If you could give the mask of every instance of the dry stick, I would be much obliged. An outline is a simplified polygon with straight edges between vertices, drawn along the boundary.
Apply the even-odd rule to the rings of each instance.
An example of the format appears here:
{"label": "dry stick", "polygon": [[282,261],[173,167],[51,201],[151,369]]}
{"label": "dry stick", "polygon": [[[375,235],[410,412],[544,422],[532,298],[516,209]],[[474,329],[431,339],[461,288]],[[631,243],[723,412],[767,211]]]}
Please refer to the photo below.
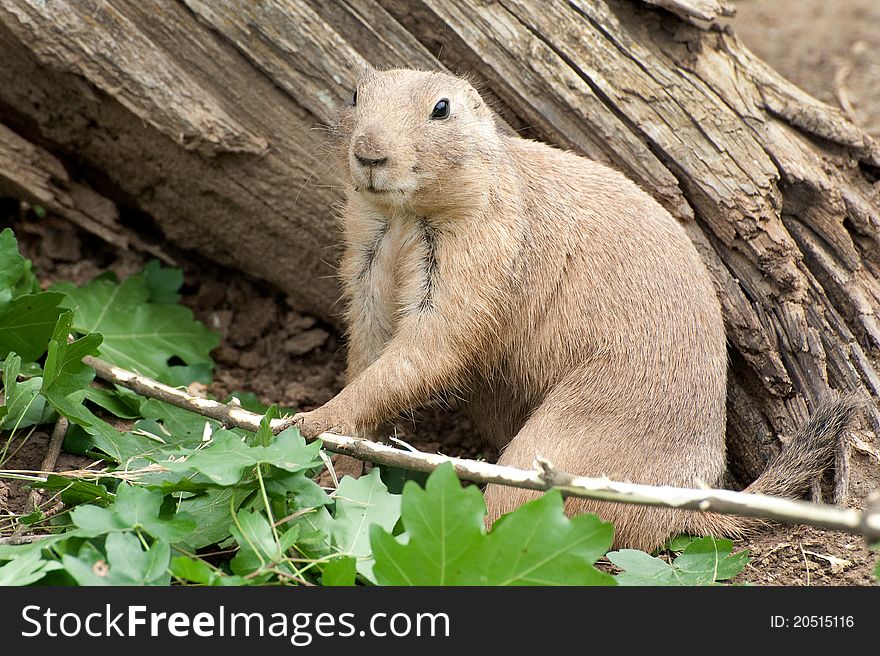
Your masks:
{"label": "dry stick", "polygon": [[[50,472],[54,470],[69,424],[68,419],[64,417],[59,417],[53,430],[47,450],[47,452],[40,466],[40,471]],[[26,507],[29,511],[38,509],[41,498],[40,490],[34,489],[29,494]]]}
{"label": "dry stick", "polygon": [[838,69],[835,74],[833,81],[834,90],[839,104],[846,117],[854,124],[859,125],[860,123],[858,116],[851,102],[847,88],[845,84],[846,79],[851,71],[851,66],[847,64]]}
{"label": "dry stick", "polygon": [[12,546],[28,544],[56,537],[56,534],[24,535],[16,535],[18,534],[7,537],[0,538],[0,546]]}
{"label": "dry stick", "polygon": [[[863,535],[869,543],[880,539],[880,506],[862,511],[769,496],[715,489],[691,489],[617,482],[606,479],[575,476],[555,469],[552,464],[540,458],[536,460],[536,470],[525,470],[482,462],[415,451],[400,450],[381,443],[323,432],[319,437],[325,449],[375,463],[429,473],[444,463],[452,463],[459,478],[479,483],[492,483],[541,491],[556,488],[567,496],[581,497],[614,502],[714,512],[769,519],[782,522],[806,524]],[[87,355],[82,361],[95,369],[100,378],[130,389],[141,395],[157,399],[219,421],[226,425],[256,431],[259,427],[262,416],[232,404],[225,404],[192,395]],[[290,418],[272,420],[271,427],[275,434],[294,424]]]}

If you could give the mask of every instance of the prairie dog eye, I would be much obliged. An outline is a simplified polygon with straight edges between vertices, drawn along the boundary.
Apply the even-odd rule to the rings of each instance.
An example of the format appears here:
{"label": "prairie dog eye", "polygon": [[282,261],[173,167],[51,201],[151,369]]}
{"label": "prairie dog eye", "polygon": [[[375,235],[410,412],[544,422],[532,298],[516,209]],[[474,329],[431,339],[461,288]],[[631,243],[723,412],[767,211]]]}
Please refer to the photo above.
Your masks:
{"label": "prairie dog eye", "polygon": [[358,93],[357,95],[357,90],[356,88],[353,92],[351,100],[351,105],[356,107],[357,103],[357,99]]}
{"label": "prairie dog eye", "polygon": [[433,120],[442,120],[448,118],[450,114],[450,104],[449,100],[444,98],[437,102],[432,111],[430,118]]}

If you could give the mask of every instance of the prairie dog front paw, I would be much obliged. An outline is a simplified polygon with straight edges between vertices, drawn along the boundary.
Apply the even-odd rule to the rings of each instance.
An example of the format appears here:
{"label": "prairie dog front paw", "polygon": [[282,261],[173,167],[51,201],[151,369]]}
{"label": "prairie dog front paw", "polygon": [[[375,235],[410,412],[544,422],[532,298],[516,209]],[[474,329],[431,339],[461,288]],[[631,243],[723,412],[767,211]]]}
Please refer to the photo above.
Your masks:
{"label": "prairie dog front paw", "polygon": [[307,439],[314,439],[322,433],[327,432],[350,436],[355,436],[355,426],[339,413],[336,412],[326,404],[312,411],[294,414],[293,423],[299,430],[302,436]]}

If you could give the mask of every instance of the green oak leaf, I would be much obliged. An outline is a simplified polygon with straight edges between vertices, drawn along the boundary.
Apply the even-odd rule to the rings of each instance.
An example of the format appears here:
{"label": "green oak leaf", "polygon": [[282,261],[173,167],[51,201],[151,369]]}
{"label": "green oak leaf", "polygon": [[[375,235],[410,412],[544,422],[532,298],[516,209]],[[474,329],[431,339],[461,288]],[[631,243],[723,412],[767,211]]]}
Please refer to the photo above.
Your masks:
{"label": "green oak leaf", "polygon": [[33,483],[29,486],[36,489],[59,492],[65,505],[71,507],[82,504],[98,501],[112,501],[113,497],[107,491],[105,487],[85,480],[71,478],[54,474],[49,474],[45,482]]}
{"label": "green oak leaf", "polygon": [[270,497],[277,498],[293,497],[293,505],[296,510],[300,510],[333,504],[333,499],[315,481],[308,477],[308,472],[289,473],[282,470],[275,470],[265,477],[265,483],[267,491]]}
{"label": "green oak leaf", "polygon": [[[73,329],[75,318],[73,312],[65,312],[60,318],[50,341],[43,377],[42,393],[53,408],[83,429],[89,436],[84,444],[79,446],[79,451],[98,449],[120,464],[130,463],[137,458],[163,459],[180,452],[180,446],[194,448],[200,444],[206,423],[215,429],[221,425],[217,422],[155,400],[138,399],[125,390],[111,396],[109,392],[90,389],[90,384],[94,377],[94,370],[81,362],[84,355],[97,355],[103,337],[96,333],[90,333],[68,344],[67,336]],[[93,413],[83,402],[86,398],[96,401],[98,405],[118,410],[120,415],[136,414],[145,418],[137,422],[131,432],[122,433]]]}
{"label": "green oak leaf", "polygon": [[39,549],[30,549],[22,552],[5,564],[0,565],[0,587],[9,586],[23,586],[30,585],[40,580],[48,573],[62,567],[57,561],[44,560]]}
{"label": "green oak leaf", "polygon": [[221,430],[214,434],[212,444],[204,449],[192,450],[185,460],[176,462],[163,462],[162,465],[173,471],[197,470],[219,485],[233,485],[241,481],[247,468],[251,469],[260,464],[268,464],[289,472],[305,471],[320,464],[318,453],[321,444],[317,441],[307,444],[294,427],[283,431],[267,446],[248,446],[236,432]]}
{"label": "green oak leaf", "polygon": [[619,585],[684,585],[676,577],[676,573],[671,565],[662,559],[639,550],[631,549],[624,549],[610,552],[606,555],[611,562],[625,571],[615,577]]}
{"label": "green oak leaf", "polygon": [[[296,509],[312,508],[319,506],[333,504],[332,500],[316,482],[306,476],[312,472],[299,469],[292,472],[274,467],[263,473],[264,484],[269,498],[280,499],[286,499],[293,496]],[[271,421],[279,416],[278,406],[272,405],[265,411],[254,439],[255,444],[265,446],[271,444],[274,439],[271,428]],[[294,431],[297,436],[299,431]]]}
{"label": "green oak leaf", "polygon": [[245,575],[250,574],[272,563],[277,563],[282,559],[283,553],[281,546],[275,540],[269,522],[264,515],[248,510],[240,510],[236,515],[236,520],[230,527],[231,534],[239,546],[239,551],[229,564],[234,574]]}
{"label": "green oak leaf", "polygon": [[5,228],[0,233],[0,307],[14,298],[23,294],[36,293],[40,291],[39,285],[32,271],[31,261],[19,254],[17,241],[11,228]]}
{"label": "green oak leaf", "polygon": [[79,528],[82,535],[88,537],[95,537],[113,532],[128,531],[134,529],[115,513],[109,509],[94,505],[83,505],[71,510],[71,520]]}
{"label": "green oak leaf", "polygon": [[144,532],[153,537],[172,543],[183,541],[196,526],[195,519],[188,515],[181,513],[169,518],[164,518],[160,516],[164,496],[162,492],[148,490],[123,483],[118,488],[114,504],[107,508],[91,505],[78,506],[71,513],[71,519],[78,528],[81,535],[88,537],[95,537],[109,533],[135,531]]}
{"label": "green oak leaf", "polygon": [[139,406],[139,416],[145,418],[135,423],[135,429],[143,430],[161,436],[166,443],[194,448],[202,443],[202,439],[205,434],[205,424],[209,426],[209,435],[222,428],[220,422],[172,405],[153,399],[141,399]]}
{"label": "green oak leaf", "polygon": [[504,522],[497,523],[485,539],[485,546],[478,557],[486,564],[486,585],[614,585],[614,578],[595,569],[592,564],[607,552],[613,542],[613,526],[591,513],[579,515],[570,519],[563,513],[563,499],[558,490],[552,490],[541,497],[525,504],[507,516]]}
{"label": "green oak leaf", "polygon": [[460,585],[476,583],[484,568],[473,571],[474,555],[483,544],[485,533],[483,524],[486,513],[485,502],[478,488],[474,486],[462,487],[451,465],[443,465],[430,475],[424,490],[412,481],[406,483],[402,497],[401,518],[409,540],[404,544],[379,527],[371,529],[371,542],[376,562],[373,570],[378,583],[386,585]]}
{"label": "green oak leaf", "polygon": [[733,555],[733,541],[709,537],[692,540],[671,564],[662,559],[637,550],[627,549],[607,553],[609,560],[624,571],[615,577],[620,585],[645,585],[688,586],[711,585],[727,580],[739,574],[748,562],[748,550],[743,550]]}
{"label": "green oak leaf", "polygon": [[323,586],[355,586],[357,560],[349,556],[342,556],[329,560],[323,564],[321,581]]}
{"label": "green oak leaf", "polygon": [[0,407],[0,430],[11,430],[46,423],[53,418],[54,412],[51,407],[47,407],[45,399],[40,392],[42,387],[42,377],[33,377],[21,382],[17,381],[21,366],[21,359],[16,353],[9,353],[2,367],[3,395],[3,403]]}
{"label": "green oak leaf", "polygon": [[693,536],[685,534],[682,534],[675,537],[668,542],[664,548],[666,551],[680,552],[687,548],[691,543],[699,538],[699,536]]}
{"label": "green oak leaf", "polygon": [[0,422],[0,430],[13,430],[35,425],[40,425],[50,422],[55,415],[51,406],[47,406],[46,401],[40,392],[42,387],[42,379],[38,377],[19,382],[15,387],[12,397],[7,399],[5,418]]}
{"label": "green oak leaf", "polygon": [[673,565],[688,578],[700,585],[729,580],[741,572],[749,560],[749,550],[743,550],[733,554],[733,542],[728,539],[718,539],[710,536],[698,539],[690,543],[681,554],[673,561]]}
{"label": "green oak leaf", "polygon": [[271,421],[279,416],[277,405],[271,405],[265,412],[260,421],[259,427],[255,435],[254,444],[262,446],[266,446],[272,442],[274,436],[271,427]]}
{"label": "green oak leaf", "polygon": [[183,284],[184,280],[182,268],[162,267],[158,260],[151,260],[144,267],[141,273],[144,278],[148,291],[148,299],[149,303],[172,304],[178,303],[181,297],[179,291]]}
{"label": "green oak leaf", "polygon": [[101,335],[91,333],[68,344],[68,338],[74,318],[74,312],[66,311],[58,319],[48,345],[48,353],[43,372],[43,390],[47,395],[51,392],[56,397],[68,397],[76,393],[80,402],[85,397],[85,389],[94,379],[94,370],[81,361],[84,356],[97,354],[97,349],[101,342]]}
{"label": "green oak leaf", "polygon": [[413,481],[423,488],[425,486],[430,472],[424,472],[409,470],[398,467],[384,465],[379,467],[381,474],[383,480],[388,487],[389,492],[396,494],[401,494],[405,485],[408,481]]}
{"label": "green oak leaf", "polygon": [[171,575],[179,580],[209,586],[239,586],[249,584],[246,580],[239,576],[230,576],[217,569],[213,568],[201,559],[184,556],[176,556],[171,559],[170,569]]}
{"label": "green oak leaf", "polygon": [[340,552],[357,557],[357,571],[369,580],[373,580],[373,559],[370,546],[370,534],[371,526],[377,526],[389,531],[396,525],[401,513],[401,496],[390,494],[380,476],[379,469],[375,468],[367,475],[359,478],[345,477],[340,481],[335,497],[336,502],[334,516],[330,529],[333,542]]}
{"label": "green oak leaf", "polygon": [[201,362],[190,365],[173,365],[168,367],[167,373],[160,377],[161,381],[172,387],[188,387],[192,382],[197,381],[206,384],[210,384],[212,380],[214,365],[213,361]]}
{"label": "green oak leaf", "polygon": [[47,351],[47,345],[60,316],[64,310],[60,306],[64,299],[63,295],[53,292],[42,292],[38,293],[22,295],[0,306],[0,357],[4,357],[10,352],[15,352],[27,361],[36,361]]}
{"label": "green oak leaf", "polygon": [[[87,388],[94,378],[95,371],[81,361],[84,356],[97,354],[97,348],[101,341],[101,335],[89,334],[67,343],[73,319],[73,312],[65,312],[60,316],[50,341],[44,369],[41,391],[46,400],[57,412],[84,429],[90,436],[96,447],[103,451],[118,462],[124,462],[133,455],[140,452],[140,448],[133,448],[136,439],[118,431],[94,414],[83,403]],[[149,443],[140,445],[149,448]]]}
{"label": "green oak leaf", "polygon": [[91,386],[86,389],[85,399],[117,417],[125,419],[135,419],[140,418],[139,405],[142,399],[132,392],[124,388],[117,388],[112,390]]}
{"label": "green oak leaf", "polygon": [[248,494],[248,490],[240,490],[230,487],[223,488],[209,488],[201,494],[181,500],[179,504],[179,511],[198,518],[197,526],[181,541],[192,550],[197,549],[221,542],[230,535],[229,527],[232,522],[231,505],[237,508],[243,499]]}
{"label": "green oak leaf", "polygon": [[63,566],[79,585],[88,586],[113,585],[168,585],[170,581],[169,567],[171,554],[170,546],[166,541],[156,540],[146,551],[137,537],[129,533],[111,533],[106,538],[105,543],[106,557],[90,543],[85,543],[77,556],[66,554],[62,555]]}
{"label": "green oak leaf", "polygon": [[287,522],[288,526],[299,528],[299,536],[297,542],[297,548],[308,557],[317,559],[335,554],[336,550],[332,544],[331,531],[333,519],[326,507],[320,506]]}
{"label": "green oak leaf", "polygon": [[279,542],[282,553],[286,553],[287,552],[296,545],[299,539],[299,527],[293,525],[282,532],[279,532]]}
{"label": "green oak leaf", "polygon": [[174,277],[173,285],[182,280],[177,275],[167,276],[159,269],[153,268],[118,283],[109,275],[100,276],[80,288],[68,283],[57,283],[52,289],[66,294],[66,307],[77,308],[73,329],[80,334],[99,332],[104,338],[99,350],[102,358],[116,365],[169,384],[176,384],[180,382],[174,372],[176,366],[170,364],[171,358],[179,358],[186,366],[211,365],[210,351],[218,344],[218,336],[194,319],[189,309],[168,302],[177,293],[169,291],[172,285],[167,278]]}
{"label": "green oak leaf", "polygon": [[489,534],[484,531],[485,502],[478,489],[472,486],[462,488],[451,465],[445,464],[432,473],[424,490],[411,482],[404,486],[401,520],[406,533],[397,539],[380,527],[372,527],[371,540],[375,561],[374,573],[380,585],[614,585],[614,578],[597,571],[592,565],[611,545],[613,533],[611,525],[588,513],[568,520],[564,515],[561,495],[554,491],[524,505],[497,522]]}

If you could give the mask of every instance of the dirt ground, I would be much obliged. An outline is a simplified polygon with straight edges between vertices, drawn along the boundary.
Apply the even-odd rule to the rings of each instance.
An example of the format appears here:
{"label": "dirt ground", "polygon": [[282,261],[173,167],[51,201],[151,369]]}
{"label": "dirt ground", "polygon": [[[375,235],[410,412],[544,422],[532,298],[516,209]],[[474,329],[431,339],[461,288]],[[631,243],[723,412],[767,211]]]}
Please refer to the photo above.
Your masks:
{"label": "dirt ground", "polygon": [[736,0],[737,16],[727,21],[750,49],[807,92],[832,106],[842,108],[852,120],[876,138],[880,138],[880,3],[876,0]]}
{"label": "dirt ground", "polygon": [[[233,390],[255,392],[264,401],[308,410],[330,399],[343,385],[344,348],[333,328],[297,311],[284,295],[267,285],[191,254],[185,254],[184,301],[204,323],[221,333],[222,344],[214,353],[218,368],[210,392],[221,398]],[[729,21],[748,46],[808,92],[835,106],[843,105],[854,120],[880,138],[880,2],[873,0],[739,0],[739,16]],[[812,528],[781,526],[736,546],[752,550],[752,561],[737,582],[774,585],[870,585],[875,558],[857,537]],[[108,268],[123,276],[138,270],[149,257],[139,253],[120,251],[52,216],[41,220],[9,203],[0,204],[0,226],[13,225],[25,254],[33,260],[44,281],[69,280],[82,283]],[[496,455],[486,449],[462,415],[432,409],[419,418],[418,428],[403,436],[423,450],[491,460]],[[859,453],[853,454],[852,500],[860,505],[880,480],[880,464]],[[12,469],[38,468],[49,436],[38,431],[8,465]],[[0,507],[22,508],[26,494],[18,486],[0,482]],[[62,455],[58,468],[82,467],[82,460]]]}

